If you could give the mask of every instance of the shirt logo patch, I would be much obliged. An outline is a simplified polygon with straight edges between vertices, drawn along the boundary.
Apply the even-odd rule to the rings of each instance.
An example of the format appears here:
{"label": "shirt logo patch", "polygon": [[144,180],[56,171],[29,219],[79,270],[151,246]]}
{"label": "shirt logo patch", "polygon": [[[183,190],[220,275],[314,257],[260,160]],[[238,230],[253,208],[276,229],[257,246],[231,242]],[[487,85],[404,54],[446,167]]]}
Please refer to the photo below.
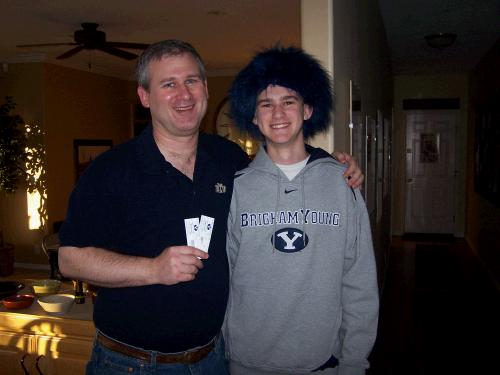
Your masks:
{"label": "shirt logo patch", "polygon": [[225,185],[219,182],[215,184],[215,192],[221,194],[227,193],[226,192],[227,189]]}
{"label": "shirt logo patch", "polygon": [[285,194],[289,194],[290,193],[299,190],[297,189],[289,189],[291,190],[285,189]]}
{"label": "shirt logo patch", "polygon": [[274,233],[274,234],[271,238],[271,242],[277,250],[283,252],[288,253],[292,253],[300,251],[304,249],[308,244],[309,240],[307,235],[301,230],[294,228],[284,228]]}

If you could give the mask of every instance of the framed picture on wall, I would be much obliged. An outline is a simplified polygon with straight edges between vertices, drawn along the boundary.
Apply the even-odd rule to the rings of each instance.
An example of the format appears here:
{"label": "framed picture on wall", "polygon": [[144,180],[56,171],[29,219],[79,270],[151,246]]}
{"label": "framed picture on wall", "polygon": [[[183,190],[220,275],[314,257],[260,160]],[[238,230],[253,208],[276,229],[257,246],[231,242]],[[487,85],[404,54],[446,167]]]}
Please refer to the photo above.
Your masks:
{"label": "framed picture on wall", "polygon": [[74,158],[75,168],[76,182],[88,166],[97,156],[106,151],[112,148],[113,144],[112,140],[102,139],[75,139],[73,143],[74,145]]}
{"label": "framed picture on wall", "polygon": [[500,91],[497,94],[491,97],[485,102],[478,106],[476,113],[475,140],[475,151],[474,180],[475,191],[496,206],[500,208],[500,140]]}

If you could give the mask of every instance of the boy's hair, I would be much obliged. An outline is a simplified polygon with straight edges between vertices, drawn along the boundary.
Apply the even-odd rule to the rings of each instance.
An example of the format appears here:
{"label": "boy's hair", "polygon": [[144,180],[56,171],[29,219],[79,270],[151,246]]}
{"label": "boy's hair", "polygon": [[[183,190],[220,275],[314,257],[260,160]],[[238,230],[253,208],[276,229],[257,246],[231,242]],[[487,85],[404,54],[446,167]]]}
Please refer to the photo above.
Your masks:
{"label": "boy's hair", "polygon": [[334,103],[331,80],[330,76],[317,59],[298,48],[292,46],[287,48],[276,46],[257,53],[247,66],[240,71],[233,83],[229,93],[231,105],[231,115],[238,128],[257,138],[262,138],[259,128],[253,123],[256,110],[256,101],[260,93],[270,85],[279,85],[295,91],[300,95],[305,103],[313,108],[313,113],[310,119],[304,121],[303,128],[304,139],[307,139],[328,128]]}
{"label": "boy's hair", "polygon": [[198,66],[200,75],[203,80],[206,80],[205,66],[201,57],[194,47],[188,43],[180,40],[170,39],[151,44],[140,56],[136,67],[136,77],[138,85],[149,91],[150,78],[148,69],[150,62],[160,60],[164,57],[178,56],[184,54],[190,54],[195,60]]}

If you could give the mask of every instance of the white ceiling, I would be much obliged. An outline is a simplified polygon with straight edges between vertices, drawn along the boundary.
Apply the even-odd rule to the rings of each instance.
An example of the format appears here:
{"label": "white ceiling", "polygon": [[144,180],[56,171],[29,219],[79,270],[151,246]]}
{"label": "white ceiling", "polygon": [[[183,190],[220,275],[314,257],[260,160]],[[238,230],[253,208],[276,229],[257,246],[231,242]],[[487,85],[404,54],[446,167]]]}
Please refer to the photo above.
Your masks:
{"label": "white ceiling", "polygon": [[[69,50],[73,46],[60,46],[29,48],[15,48],[20,44],[73,42],[73,31],[79,29],[82,22],[96,22],[107,35],[107,40],[121,42],[151,43],[162,39],[175,38],[189,41],[197,48],[205,60],[209,73],[214,74],[227,72],[231,74],[240,69],[255,51],[280,41],[284,44],[300,44],[300,0],[85,0],[0,0],[1,11],[0,34],[0,62],[45,61],[79,69],[90,70],[96,73],[131,79],[135,62],[128,61],[97,51],[83,51],[66,60],[55,60],[55,57]],[[426,71],[461,71],[471,69],[500,36],[500,0],[378,0],[386,29],[395,73]],[[458,34],[456,44],[443,51],[433,50],[425,45],[424,36],[435,32],[453,32]]]}
{"label": "white ceiling", "polygon": [[[500,0],[378,0],[388,39],[394,72],[398,73],[439,72],[445,71],[449,72],[469,70],[475,66],[478,62],[500,37]],[[424,36],[435,33],[456,33],[457,37],[455,44],[442,51],[430,48],[426,44]]]}

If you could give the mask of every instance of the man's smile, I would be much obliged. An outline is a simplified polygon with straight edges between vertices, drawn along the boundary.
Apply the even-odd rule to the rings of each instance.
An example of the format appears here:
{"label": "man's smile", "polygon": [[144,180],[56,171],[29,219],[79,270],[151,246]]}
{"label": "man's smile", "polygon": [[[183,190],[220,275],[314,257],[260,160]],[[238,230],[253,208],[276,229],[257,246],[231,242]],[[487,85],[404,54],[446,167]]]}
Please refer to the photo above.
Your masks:
{"label": "man's smile", "polygon": [[181,111],[188,111],[194,108],[194,104],[187,106],[178,106],[173,108],[177,111],[183,112]]}

